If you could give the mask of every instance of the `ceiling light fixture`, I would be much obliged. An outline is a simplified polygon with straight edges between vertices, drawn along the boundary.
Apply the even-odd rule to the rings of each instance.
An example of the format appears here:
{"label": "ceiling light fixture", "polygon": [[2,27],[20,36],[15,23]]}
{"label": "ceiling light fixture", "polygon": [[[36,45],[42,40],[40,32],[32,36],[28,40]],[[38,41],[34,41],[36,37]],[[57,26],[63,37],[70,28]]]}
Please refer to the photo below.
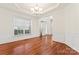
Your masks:
{"label": "ceiling light fixture", "polygon": [[31,8],[31,10],[33,13],[34,14],[41,14],[43,9],[44,8],[40,8],[36,3],[35,7]]}

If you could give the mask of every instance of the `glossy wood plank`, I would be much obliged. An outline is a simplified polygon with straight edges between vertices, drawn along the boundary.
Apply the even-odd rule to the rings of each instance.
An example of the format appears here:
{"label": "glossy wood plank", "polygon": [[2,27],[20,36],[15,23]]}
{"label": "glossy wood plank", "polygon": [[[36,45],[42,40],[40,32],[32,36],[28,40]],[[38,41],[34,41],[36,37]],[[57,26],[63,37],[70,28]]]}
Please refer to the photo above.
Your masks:
{"label": "glossy wood plank", "polygon": [[3,55],[79,55],[79,53],[71,48],[72,47],[67,46],[66,44],[54,41],[52,41],[56,39],[53,39],[51,35],[47,35],[42,37],[37,37],[29,39],[26,39],[22,40],[9,43],[4,44],[0,44],[0,54]]}

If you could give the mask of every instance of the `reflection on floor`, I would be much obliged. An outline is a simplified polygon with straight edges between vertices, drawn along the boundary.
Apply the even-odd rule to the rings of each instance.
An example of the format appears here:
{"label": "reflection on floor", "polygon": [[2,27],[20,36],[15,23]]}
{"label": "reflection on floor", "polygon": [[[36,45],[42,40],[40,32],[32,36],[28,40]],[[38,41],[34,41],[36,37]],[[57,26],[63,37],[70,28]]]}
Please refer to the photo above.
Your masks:
{"label": "reflection on floor", "polygon": [[25,40],[13,42],[5,44],[1,44],[0,47],[0,54],[3,55],[75,55],[79,54],[79,53],[68,46],[66,44],[53,41],[52,36],[48,35],[46,36],[44,36],[40,38],[40,37],[33,38]]}

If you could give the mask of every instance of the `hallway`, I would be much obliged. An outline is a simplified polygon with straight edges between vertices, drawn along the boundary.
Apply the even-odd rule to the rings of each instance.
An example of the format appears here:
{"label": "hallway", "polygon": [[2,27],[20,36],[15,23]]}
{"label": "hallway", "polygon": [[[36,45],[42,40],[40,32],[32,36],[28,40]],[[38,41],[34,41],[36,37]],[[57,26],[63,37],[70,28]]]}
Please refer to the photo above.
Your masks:
{"label": "hallway", "polygon": [[5,44],[0,45],[0,54],[3,55],[75,55],[79,54],[79,53],[68,46],[66,44],[54,41],[52,41],[52,36],[51,35],[47,35],[45,36],[44,36],[40,38],[41,37],[32,38],[29,40],[30,39],[24,40],[22,40],[18,41]]}

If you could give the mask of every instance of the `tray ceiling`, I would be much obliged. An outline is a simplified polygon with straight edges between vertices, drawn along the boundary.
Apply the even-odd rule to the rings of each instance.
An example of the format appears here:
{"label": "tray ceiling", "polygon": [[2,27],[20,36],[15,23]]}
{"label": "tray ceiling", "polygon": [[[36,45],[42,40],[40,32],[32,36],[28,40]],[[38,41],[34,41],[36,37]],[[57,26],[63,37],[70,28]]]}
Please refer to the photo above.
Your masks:
{"label": "tray ceiling", "polygon": [[43,14],[54,9],[58,7],[60,5],[57,3],[37,3],[39,4],[33,3],[2,3],[1,5],[0,3],[0,7],[6,8],[11,10],[23,13],[29,14],[34,16],[34,15],[31,10],[31,8],[34,8],[37,4],[39,8],[42,8],[41,14]]}

